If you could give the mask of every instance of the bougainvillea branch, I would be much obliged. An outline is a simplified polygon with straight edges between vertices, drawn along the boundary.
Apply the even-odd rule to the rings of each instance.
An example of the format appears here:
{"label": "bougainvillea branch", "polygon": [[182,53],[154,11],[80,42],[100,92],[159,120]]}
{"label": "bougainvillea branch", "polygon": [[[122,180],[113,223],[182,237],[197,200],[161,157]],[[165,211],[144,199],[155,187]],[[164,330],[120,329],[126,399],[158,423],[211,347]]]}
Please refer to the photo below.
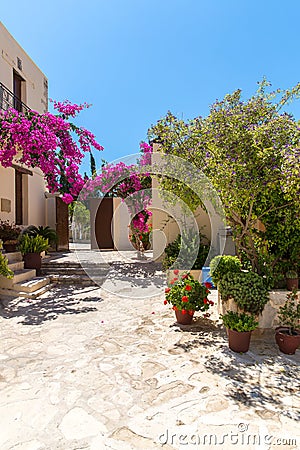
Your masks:
{"label": "bougainvillea branch", "polygon": [[89,152],[93,148],[102,151],[103,147],[97,143],[94,135],[83,127],[79,127],[68,121],[70,117],[74,118],[81,111],[91,105],[85,104],[80,105],[72,104],[67,100],[63,102],[54,102],[54,107],[58,112],[57,116],[48,112],[41,114],[32,110],[23,113],[11,108],[0,112],[0,164],[4,167],[11,167],[14,160],[29,167],[39,167],[44,174],[49,191],[53,193],[60,192],[64,201],[68,203],[72,202],[84,185],[84,181],[79,172],[79,167],[85,152]]}

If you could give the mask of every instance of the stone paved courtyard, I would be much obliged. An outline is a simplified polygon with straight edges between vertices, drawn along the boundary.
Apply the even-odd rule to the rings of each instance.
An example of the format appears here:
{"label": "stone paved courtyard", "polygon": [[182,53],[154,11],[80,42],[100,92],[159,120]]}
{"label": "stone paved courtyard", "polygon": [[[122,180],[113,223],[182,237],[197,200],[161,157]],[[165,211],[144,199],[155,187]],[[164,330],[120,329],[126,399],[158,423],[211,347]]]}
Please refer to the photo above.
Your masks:
{"label": "stone paved courtyard", "polygon": [[[282,355],[275,345],[273,333],[255,334],[252,338],[250,350],[246,355],[235,354],[228,349],[226,333],[218,319],[215,306],[211,320],[196,316],[192,326],[176,326],[171,308],[163,305],[163,276],[158,272],[157,295],[145,298],[128,295],[121,297],[99,287],[56,287],[36,300],[17,299],[4,302],[0,314],[0,450],[79,449],[190,449],[201,448],[244,449],[300,448],[299,422],[300,416],[300,381],[299,372],[300,350],[293,356]],[[211,298],[216,300],[217,292],[212,290]]]}

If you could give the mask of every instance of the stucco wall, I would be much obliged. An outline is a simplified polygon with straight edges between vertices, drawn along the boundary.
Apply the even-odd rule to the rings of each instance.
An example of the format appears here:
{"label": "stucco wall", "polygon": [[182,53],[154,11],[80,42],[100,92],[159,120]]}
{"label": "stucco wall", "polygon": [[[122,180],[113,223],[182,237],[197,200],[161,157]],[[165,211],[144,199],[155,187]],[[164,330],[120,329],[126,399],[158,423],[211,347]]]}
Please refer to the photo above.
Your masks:
{"label": "stucco wall", "polygon": [[[21,76],[24,81],[22,84],[22,100],[28,107],[41,113],[47,111],[48,105],[48,85],[47,78],[15,40],[0,21],[0,80],[9,90],[13,91],[13,72],[15,71]],[[23,225],[46,225],[46,204],[44,194],[45,190],[45,183],[41,171],[32,168],[33,176],[23,174]],[[11,212],[2,211],[0,205],[0,219],[5,220],[15,221],[15,178],[13,169],[0,167],[0,203],[1,199],[9,201],[11,206]]]}
{"label": "stucco wall", "polygon": [[[46,112],[48,108],[48,83],[47,79],[43,73],[19,44],[12,36],[0,21],[0,44],[1,48],[0,67],[0,81],[9,89],[13,92],[13,69],[25,80],[25,88],[21,95],[25,95],[22,100],[30,108],[39,112]],[[22,70],[18,66],[18,58],[22,64]]]}
{"label": "stucco wall", "polygon": [[14,169],[10,168],[3,168],[0,164],[0,220],[8,220],[11,222],[15,220],[15,196]]}

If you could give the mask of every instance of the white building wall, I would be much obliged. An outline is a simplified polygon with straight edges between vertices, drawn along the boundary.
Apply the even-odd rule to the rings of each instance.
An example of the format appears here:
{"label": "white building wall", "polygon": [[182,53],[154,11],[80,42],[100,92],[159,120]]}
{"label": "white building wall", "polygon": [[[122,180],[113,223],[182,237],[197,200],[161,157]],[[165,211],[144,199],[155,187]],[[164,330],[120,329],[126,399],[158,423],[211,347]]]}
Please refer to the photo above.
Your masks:
{"label": "white building wall", "polygon": [[[0,81],[11,91],[13,91],[13,75],[14,71],[18,73],[24,81],[22,84],[22,100],[29,108],[42,113],[47,111],[48,107],[48,82],[46,77],[12,36],[0,21]],[[41,171],[38,169],[29,169],[33,171],[33,176],[27,175],[23,175],[23,225],[46,225],[46,201],[43,193],[46,191],[45,184]],[[15,221],[15,192],[14,169],[8,168],[4,168],[0,165],[0,219],[5,220]],[[1,202],[7,210],[7,205],[10,201],[11,208],[11,212],[3,211],[1,207]]]}

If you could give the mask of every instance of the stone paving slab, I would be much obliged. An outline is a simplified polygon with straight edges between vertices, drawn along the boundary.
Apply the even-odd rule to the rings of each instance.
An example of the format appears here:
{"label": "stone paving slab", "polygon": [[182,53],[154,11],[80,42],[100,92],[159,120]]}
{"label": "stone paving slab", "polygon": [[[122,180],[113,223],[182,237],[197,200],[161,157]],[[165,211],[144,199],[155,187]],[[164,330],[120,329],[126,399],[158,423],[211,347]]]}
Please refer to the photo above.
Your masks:
{"label": "stone paving slab", "polygon": [[[0,450],[107,449],[183,449],[208,448],[237,449],[300,448],[299,422],[300,412],[299,348],[293,357],[279,353],[271,334],[253,336],[249,353],[244,355],[236,354],[228,349],[226,333],[218,320],[216,305],[211,319],[196,317],[192,325],[179,327],[174,321],[173,311],[163,304],[163,297],[160,292],[155,297],[141,298],[117,296],[97,287],[77,288],[71,287],[56,287],[36,300],[18,299],[10,300],[0,312]],[[216,299],[217,291],[212,291],[211,298]]]}

